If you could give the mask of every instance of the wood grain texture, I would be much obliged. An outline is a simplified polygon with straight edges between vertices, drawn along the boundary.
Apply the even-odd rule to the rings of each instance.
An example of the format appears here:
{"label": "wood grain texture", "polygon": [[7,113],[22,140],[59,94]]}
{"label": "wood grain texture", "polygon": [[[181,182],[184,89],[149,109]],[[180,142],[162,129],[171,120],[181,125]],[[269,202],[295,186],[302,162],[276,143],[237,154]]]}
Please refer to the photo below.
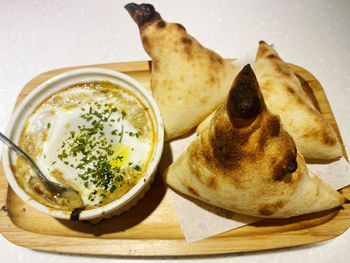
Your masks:
{"label": "wood grain texture", "polygon": [[[0,214],[0,231],[6,239],[15,244],[25,247],[41,250],[59,252],[101,255],[146,256],[198,255],[215,254],[260,250],[293,246],[318,242],[333,238],[343,233],[350,225],[350,204],[345,204],[342,209],[338,209],[287,219],[268,219],[249,225],[203,240],[188,244],[185,240],[180,226],[166,194],[166,190],[158,174],[146,196],[137,205],[127,212],[121,215],[94,225],[87,222],[79,222],[75,223],[56,219],[38,212],[21,201],[8,185],[0,162]],[[337,125],[323,89],[315,77],[305,70],[297,66],[291,65],[303,84],[304,88],[320,111],[333,126],[341,140]],[[149,90],[150,76],[150,62],[146,61],[87,66],[83,67],[99,67],[116,70],[127,74],[134,78]],[[66,68],[46,72],[36,77],[25,86],[18,98],[16,105],[41,83],[56,75],[76,68]],[[350,200],[350,186],[340,191]],[[347,160],[347,156],[343,145],[343,155]]]}

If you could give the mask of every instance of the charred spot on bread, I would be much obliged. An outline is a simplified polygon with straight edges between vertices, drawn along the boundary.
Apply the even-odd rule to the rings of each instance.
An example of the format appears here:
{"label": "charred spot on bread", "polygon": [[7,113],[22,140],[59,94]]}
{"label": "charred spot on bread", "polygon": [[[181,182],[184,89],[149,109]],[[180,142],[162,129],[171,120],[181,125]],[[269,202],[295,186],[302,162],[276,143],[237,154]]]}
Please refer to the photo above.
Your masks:
{"label": "charred spot on bread", "polygon": [[[231,172],[241,168],[241,161],[244,159],[249,157],[247,153],[244,150],[244,145],[248,142],[250,135],[249,133],[242,134],[233,129],[226,130],[220,129],[215,129],[215,135],[211,137],[212,152],[213,156],[213,160],[208,160],[211,162],[215,161],[214,165],[230,171]],[[229,141],[231,143],[226,143]]]}
{"label": "charred spot on bread", "polygon": [[267,142],[269,140],[273,137],[277,137],[280,133],[281,128],[280,124],[280,120],[277,116],[273,115],[271,115],[264,124],[263,126],[262,124],[260,135],[259,133],[258,146],[260,150],[262,150]]}
{"label": "charred spot on bread", "polygon": [[284,206],[284,203],[281,201],[277,201],[276,203],[266,204],[262,206],[259,210],[259,213],[263,216],[269,216],[273,215],[276,211]]}
{"label": "charred spot on bread", "polygon": [[166,25],[164,21],[162,20],[158,22],[157,25],[158,28],[164,28]]}
{"label": "charred spot on bread", "polygon": [[248,126],[256,116],[260,114],[264,105],[264,103],[256,77],[254,73],[249,64],[248,63],[241,71],[237,76],[229,93],[226,105],[227,109],[228,109],[229,117],[233,125],[238,126],[242,126],[241,123],[245,124],[244,120],[249,120]]}
{"label": "charred spot on bread", "polygon": [[275,59],[278,58],[276,59],[280,58],[274,54],[270,54],[266,56],[266,58],[271,59]]}
{"label": "charred spot on bread", "polygon": [[134,3],[130,3],[124,6],[138,26],[141,27],[148,22],[149,22],[161,19],[161,18],[158,12],[156,12],[154,6],[150,4],[141,4],[139,5]]}
{"label": "charred spot on bread", "polygon": [[150,47],[150,43],[148,37],[146,36],[142,36],[142,43],[146,50],[147,49]]}
{"label": "charred spot on bread", "polygon": [[177,29],[182,31],[186,31],[186,30],[184,26],[178,23],[174,24],[176,25]]}
{"label": "charred spot on bread", "polygon": [[329,145],[331,146],[336,144],[337,141],[336,140],[334,137],[329,136],[329,133],[325,131],[322,131],[321,139],[324,144]]}
{"label": "charred spot on bread", "polygon": [[191,45],[192,43],[192,39],[188,37],[182,37],[181,40],[181,42],[185,44],[186,45]]}
{"label": "charred spot on bread", "polygon": [[267,124],[268,128],[269,134],[271,137],[275,137],[279,135],[280,129],[281,129],[280,122],[279,118],[275,116],[273,116],[268,122]]}
{"label": "charred spot on bread", "polygon": [[[232,170],[240,169],[242,160],[247,159],[253,162],[257,157],[257,150],[252,151],[248,144],[251,136],[258,130],[261,124],[261,115],[256,117],[256,121],[249,126],[243,129],[235,127],[227,117],[225,113],[226,109],[224,104],[219,107],[212,120],[211,123],[213,127],[209,138],[212,151],[212,157],[218,166],[224,169]],[[209,161],[213,160],[206,160]]]}
{"label": "charred spot on bread", "polygon": [[298,167],[297,160],[297,150],[294,144],[294,149],[293,149],[288,153],[287,153],[285,157],[286,165],[286,173],[292,173],[296,171]]}
{"label": "charred spot on bread", "polygon": [[259,151],[263,150],[266,144],[268,139],[266,135],[266,133],[262,132],[259,137],[258,142]]}
{"label": "charred spot on bread", "polygon": [[193,42],[191,38],[187,37],[182,37],[181,40],[181,44],[182,42],[185,53],[188,57],[189,58],[191,58],[193,56],[192,51],[192,46]]}
{"label": "charred spot on bread", "polygon": [[283,163],[279,163],[274,165],[272,170],[273,174],[273,180],[276,181],[282,181],[282,180],[285,176],[287,173],[286,174],[285,169]]}
{"label": "charred spot on bread", "polygon": [[318,141],[325,145],[327,145],[331,146],[336,144],[337,142],[336,138],[330,136],[327,130],[322,130],[322,131],[318,129],[316,130],[310,129],[306,129],[302,137],[303,138],[317,138]]}
{"label": "charred spot on bread", "polygon": [[217,189],[218,185],[217,180],[216,178],[212,176],[213,177],[210,177],[207,181],[207,186],[212,189],[215,190]]}
{"label": "charred spot on bread", "polygon": [[188,186],[186,187],[189,193],[194,196],[200,197],[199,193],[192,187],[190,186]]}
{"label": "charred spot on bread", "polygon": [[306,108],[306,110],[310,110],[313,111],[313,109],[309,107],[305,107],[305,102],[300,96],[296,96],[296,99],[297,103]]}
{"label": "charred spot on bread", "polygon": [[291,86],[287,85],[286,88],[287,92],[293,95],[295,94],[295,91]]}
{"label": "charred spot on bread", "polygon": [[209,82],[213,84],[217,81],[219,80],[215,77],[217,76],[211,75],[209,79]]}
{"label": "charred spot on bread", "polygon": [[282,181],[286,175],[292,173],[296,171],[298,167],[297,160],[297,156],[296,149],[289,151],[283,156],[281,161],[273,166],[273,170],[272,172],[274,181]]}
{"label": "charred spot on bread", "polygon": [[274,66],[277,72],[281,74],[281,75],[289,78],[292,74],[290,69],[288,69],[290,68],[283,65],[282,64],[283,62],[282,61],[278,61],[278,63],[274,63]]}

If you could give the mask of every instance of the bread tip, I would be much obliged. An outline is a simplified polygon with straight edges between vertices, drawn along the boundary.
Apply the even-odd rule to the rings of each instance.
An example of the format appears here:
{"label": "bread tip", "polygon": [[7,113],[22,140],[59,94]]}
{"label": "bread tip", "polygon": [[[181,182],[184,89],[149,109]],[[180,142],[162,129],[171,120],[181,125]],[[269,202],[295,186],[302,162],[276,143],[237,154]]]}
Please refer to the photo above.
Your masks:
{"label": "bread tip", "polygon": [[124,6],[124,8],[128,11],[130,15],[133,19],[138,25],[140,27],[149,21],[160,18],[160,16],[155,10],[154,6],[150,4],[140,4],[140,5],[133,3],[129,3]]}
{"label": "bread tip", "polygon": [[256,61],[261,58],[267,54],[267,52],[271,50],[272,46],[271,46],[264,41],[262,39],[260,42],[259,40],[259,45],[258,50],[256,56]]}
{"label": "bread tip", "polygon": [[124,8],[128,10],[128,11],[136,7],[138,5],[135,3],[129,3],[125,5]]}
{"label": "bread tip", "polygon": [[253,73],[254,75],[254,73],[249,63],[243,67],[241,71],[242,74],[247,75],[251,75]]}
{"label": "bread tip", "polygon": [[[264,103],[262,95],[254,72],[248,63],[239,73],[236,78],[229,93],[227,104],[227,109],[232,123],[240,127],[239,120],[250,120],[249,122],[255,118],[261,111],[263,107]],[[244,126],[248,123],[244,122]]]}

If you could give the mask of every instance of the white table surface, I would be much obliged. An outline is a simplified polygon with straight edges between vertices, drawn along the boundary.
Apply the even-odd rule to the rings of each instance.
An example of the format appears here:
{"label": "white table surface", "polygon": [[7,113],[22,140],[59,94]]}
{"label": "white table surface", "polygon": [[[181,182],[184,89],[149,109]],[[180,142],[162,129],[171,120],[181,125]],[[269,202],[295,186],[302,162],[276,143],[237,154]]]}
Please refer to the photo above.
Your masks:
{"label": "white table surface", "polygon": [[[350,113],[350,1],[243,1],[239,0],[231,1],[184,1],[150,1],[167,21],[182,23],[190,34],[197,38],[203,45],[214,50],[222,56],[229,58],[239,58],[257,47],[259,39],[274,44],[281,57],[286,61],[297,64],[307,69],[317,77],[323,86],[330,102],[348,152],[350,144],[350,126],[348,121]],[[8,123],[17,96],[26,83],[38,74],[52,69],[80,65],[145,60],[150,59],[142,47],[137,27],[123,7],[129,1],[88,1],[84,0],[47,1],[0,0],[0,131],[4,131]],[[169,262],[180,259],[184,262],[310,262],[350,262],[350,229],[342,235],[330,241],[294,248],[248,253],[242,253],[208,257],[160,258],[97,257],[80,255],[68,255],[35,251],[13,245],[0,235],[0,262],[50,263],[71,262],[146,262],[150,261]]]}

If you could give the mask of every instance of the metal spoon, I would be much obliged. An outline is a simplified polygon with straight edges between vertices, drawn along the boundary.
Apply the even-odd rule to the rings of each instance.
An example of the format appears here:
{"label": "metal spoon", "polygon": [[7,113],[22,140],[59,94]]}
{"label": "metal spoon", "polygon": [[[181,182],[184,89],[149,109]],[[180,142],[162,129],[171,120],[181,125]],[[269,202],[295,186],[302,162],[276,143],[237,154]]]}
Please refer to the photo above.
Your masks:
{"label": "metal spoon", "polygon": [[40,180],[44,185],[48,191],[61,198],[70,199],[69,204],[71,203],[74,204],[74,207],[79,207],[83,206],[83,203],[80,197],[79,192],[72,188],[62,184],[50,181],[42,172],[36,164],[31,157],[30,157],[20,148],[15,144],[8,138],[0,132],[0,140],[5,143],[8,147],[16,152],[20,155],[27,159],[34,169],[38,175],[38,177]]}

